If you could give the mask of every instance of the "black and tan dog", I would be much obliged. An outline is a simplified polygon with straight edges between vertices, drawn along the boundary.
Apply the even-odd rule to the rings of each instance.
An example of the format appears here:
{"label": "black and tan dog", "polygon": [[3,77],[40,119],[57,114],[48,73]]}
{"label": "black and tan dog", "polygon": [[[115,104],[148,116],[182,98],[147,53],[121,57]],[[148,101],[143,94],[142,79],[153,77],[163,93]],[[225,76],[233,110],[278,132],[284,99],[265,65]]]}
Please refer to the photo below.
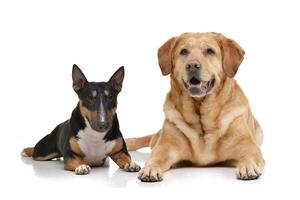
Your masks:
{"label": "black and tan dog", "polygon": [[126,171],[135,172],[141,169],[131,158],[127,150],[125,142],[119,129],[119,124],[116,112],[118,94],[121,90],[124,76],[124,67],[119,68],[110,79],[108,82],[88,82],[81,70],[74,64],[72,73],[73,87],[79,98],[79,103],[73,111],[70,119],[58,125],[54,130],[39,141],[34,148],[25,148],[22,152],[22,156],[32,156],[34,160],[41,161],[49,160],[60,157],[64,158],[65,170],[75,171],[76,174],[88,174],[93,166],[102,166],[108,155],[118,166]]}

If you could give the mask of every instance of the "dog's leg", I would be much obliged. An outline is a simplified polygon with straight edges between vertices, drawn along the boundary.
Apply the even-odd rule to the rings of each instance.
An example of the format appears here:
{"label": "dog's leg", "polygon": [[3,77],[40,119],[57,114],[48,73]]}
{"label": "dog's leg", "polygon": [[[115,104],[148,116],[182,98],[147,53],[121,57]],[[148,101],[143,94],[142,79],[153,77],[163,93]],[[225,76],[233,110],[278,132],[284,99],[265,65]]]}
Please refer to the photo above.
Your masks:
{"label": "dog's leg", "polygon": [[116,144],[110,155],[111,159],[122,169],[128,172],[136,172],[140,170],[140,166],[134,162],[131,158],[129,153],[128,153],[124,139],[120,137],[121,138],[116,139]]}
{"label": "dog's leg", "polygon": [[58,149],[56,144],[57,142],[56,140],[58,132],[58,127],[56,127],[52,132],[44,137],[36,144],[34,148],[26,148],[22,151],[22,155],[25,156],[32,156],[33,159],[39,161],[43,161],[52,160],[52,159],[61,157],[61,155]]}
{"label": "dog's leg", "polygon": [[91,167],[85,163],[83,159],[81,157],[74,155],[73,156],[68,158],[64,158],[64,169],[66,170],[73,171],[78,175],[84,175],[89,174],[90,170],[91,172]]}
{"label": "dog's leg", "polygon": [[128,153],[129,152],[125,152],[121,151],[122,152],[119,152],[110,156],[119,167],[124,170],[128,172],[137,172],[141,170],[140,166],[133,161]]}
{"label": "dog's leg", "polygon": [[138,177],[141,181],[146,182],[151,182],[162,181],[163,177],[163,172],[169,170],[172,166],[181,161],[187,160],[191,157],[187,139],[183,135],[178,129],[171,124],[166,121],[162,130],[159,138],[158,138],[156,143],[152,150],[150,157],[146,163],[144,168],[140,171]]}
{"label": "dog's leg", "polygon": [[[260,149],[254,139],[247,125],[241,116],[240,118],[236,119],[234,123],[229,130],[229,134],[233,135],[235,139],[231,138],[228,138],[228,141],[224,141],[222,146],[220,146],[220,154],[224,154],[224,152],[228,152],[227,159],[235,160],[236,171],[236,175],[237,179],[244,180],[248,180],[257,179],[262,173],[265,163]],[[229,147],[228,144],[232,144]],[[226,146],[226,148],[222,147]]]}
{"label": "dog's leg", "polygon": [[263,160],[262,154],[259,148],[253,142],[249,140],[245,140],[238,145],[239,153],[237,154],[237,158],[234,159],[237,160],[236,167],[236,177],[241,180],[250,180],[257,179],[262,173],[265,163],[264,158]]}
{"label": "dog's leg", "polygon": [[146,182],[153,182],[162,181],[163,177],[163,172],[164,172],[171,168],[171,166],[180,161],[179,157],[177,156],[178,154],[172,145],[168,145],[161,143],[152,150],[149,160],[146,163],[144,167],[139,173],[138,177],[141,181]]}

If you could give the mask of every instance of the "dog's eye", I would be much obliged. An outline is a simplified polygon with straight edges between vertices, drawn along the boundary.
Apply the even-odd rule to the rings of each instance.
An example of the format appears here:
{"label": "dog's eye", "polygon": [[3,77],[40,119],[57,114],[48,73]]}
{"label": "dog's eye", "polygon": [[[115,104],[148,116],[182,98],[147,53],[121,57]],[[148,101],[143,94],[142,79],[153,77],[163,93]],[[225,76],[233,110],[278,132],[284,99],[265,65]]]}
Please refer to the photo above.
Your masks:
{"label": "dog's eye", "polygon": [[182,50],[181,48],[180,55],[188,55],[189,53],[189,52],[186,48],[183,48]]}
{"label": "dog's eye", "polygon": [[210,55],[214,55],[215,53],[215,51],[211,48],[207,48],[205,51],[206,54]]}

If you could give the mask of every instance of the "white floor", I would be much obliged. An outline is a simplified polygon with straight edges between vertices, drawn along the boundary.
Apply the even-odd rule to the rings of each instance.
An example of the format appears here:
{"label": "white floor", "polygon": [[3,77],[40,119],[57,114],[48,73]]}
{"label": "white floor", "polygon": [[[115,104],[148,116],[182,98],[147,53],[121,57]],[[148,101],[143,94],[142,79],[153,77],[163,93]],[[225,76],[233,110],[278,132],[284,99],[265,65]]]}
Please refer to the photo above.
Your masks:
{"label": "white floor", "polygon": [[[184,187],[187,183],[192,185],[197,184],[201,185],[201,182],[205,182],[211,180],[218,180],[218,182],[242,182],[240,181],[236,181],[234,177],[234,169],[230,168],[215,167],[209,168],[179,168],[168,171],[164,176],[164,181],[157,183],[146,183],[140,182],[137,178],[137,173],[133,172],[126,172],[118,168],[116,164],[110,159],[108,165],[102,167],[92,168],[90,175],[76,175],[72,172],[63,170],[63,160],[43,161],[35,161],[30,158],[20,158],[20,160],[24,166],[24,171],[32,176],[32,177],[49,181],[65,181],[74,180],[93,181],[97,182],[97,185],[101,185],[107,187],[117,188],[140,187],[159,187],[163,186],[166,187],[179,186]],[[130,152],[135,161],[142,166],[149,155],[149,153],[141,152]],[[253,182],[261,182],[260,178],[259,180],[250,181]]]}
{"label": "white floor", "polygon": [[[169,198],[185,196],[197,196],[205,198],[220,198],[224,197],[250,199],[261,197],[289,197],[294,200],[299,195],[296,188],[300,186],[292,181],[293,170],[279,173],[281,166],[274,166],[270,171],[267,167],[263,175],[260,179],[251,181],[240,181],[235,179],[235,170],[231,168],[214,167],[206,168],[183,168],[173,169],[165,173],[163,181],[158,183],[146,183],[140,182],[137,178],[137,173],[130,173],[120,170],[111,160],[109,166],[98,168],[93,168],[89,175],[76,175],[71,172],[63,170],[63,165],[62,160],[46,161],[34,161],[30,158],[12,158],[11,162],[15,162],[9,171],[9,164],[5,172],[5,166],[1,164],[2,178],[2,183],[5,183],[2,195],[12,197],[20,197],[20,195],[26,199],[39,199],[43,196],[43,199],[64,198],[81,199],[88,198],[92,198],[103,195],[108,196],[114,196],[119,198],[129,195],[136,199],[143,196],[143,199],[151,199],[160,197]],[[132,157],[142,166],[149,155],[149,151],[147,149],[142,152],[131,152]],[[111,192],[111,189],[122,189],[122,192]],[[299,177],[298,173],[294,175]]]}

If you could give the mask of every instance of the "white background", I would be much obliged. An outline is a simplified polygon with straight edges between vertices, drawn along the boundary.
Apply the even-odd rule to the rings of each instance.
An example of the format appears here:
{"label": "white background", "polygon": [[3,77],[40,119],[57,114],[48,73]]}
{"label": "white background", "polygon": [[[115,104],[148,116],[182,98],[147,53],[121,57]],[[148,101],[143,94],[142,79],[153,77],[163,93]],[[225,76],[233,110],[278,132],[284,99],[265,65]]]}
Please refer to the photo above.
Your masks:
{"label": "white background", "polygon": [[[297,1],[215,1],[209,0],[199,1],[162,1],[129,1],[91,1],[33,0],[19,1],[0,1],[0,81],[1,131],[0,198],[44,199],[109,198],[169,199],[182,197],[195,199],[220,198],[246,199],[280,197],[290,199],[299,199],[299,182],[300,157],[299,145],[300,139],[299,125],[300,101],[299,92],[300,82],[299,57],[300,53],[299,8]],[[119,66],[124,65],[126,72],[123,89],[119,97],[118,112],[121,127],[124,137],[141,136],[157,131],[161,126],[164,118],[162,110],[165,95],[169,88],[169,77],[163,77],[157,63],[157,49],[170,37],[189,31],[202,32],[213,31],[222,33],[238,42],[247,53],[236,77],[241,86],[249,99],[253,112],[260,122],[264,130],[265,140],[262,148],[266,163],[265,172],[259,180],[243,182],[235,179],[234,169],[218,168],[188,168],[171,170],[165,174],[165,180],[160,183],[141,183],[136,177],[136,173],[127,173],[120,170],[111,162],[110,167],[94,169],[89,176],[78,176],[63,170],[63,165],[60,161],[44,162],[35,162],[29,159],[22,159],[19,154],[23,147],[32,146],[59,123],[68,118],[77,102],[77,97],[71,87],[71,69],[74,62],[80,66],[90,81],[106,81]],[[133,154],[134,158],[143,166],[148,154],[142,152]],[[114,193],[110,188],[122,189]]]}

